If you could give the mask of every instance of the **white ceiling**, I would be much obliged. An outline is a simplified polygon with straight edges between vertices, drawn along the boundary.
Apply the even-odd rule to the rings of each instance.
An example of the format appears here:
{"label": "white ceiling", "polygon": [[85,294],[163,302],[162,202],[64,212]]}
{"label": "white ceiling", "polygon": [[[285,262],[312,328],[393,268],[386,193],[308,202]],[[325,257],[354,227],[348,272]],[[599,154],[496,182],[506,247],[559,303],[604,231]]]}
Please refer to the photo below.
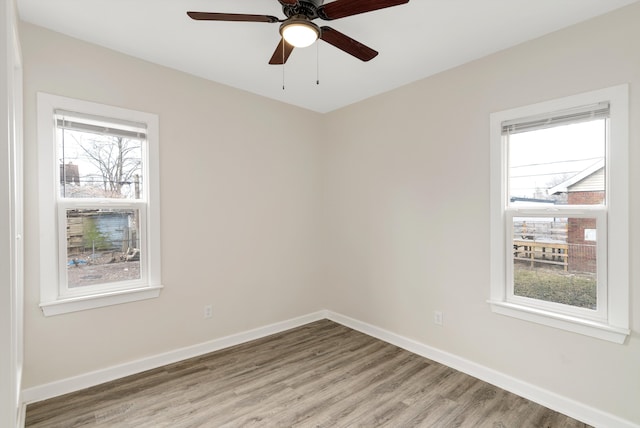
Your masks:
{"label": "white ceiling", "polygon": [[[308,48],[294,50],[285,67],[267,64],[279,41],[278,24],[245,22],[214,22],[194,21],[187,17],[186,11],[263,14],[284,18],[278,0],[17,0],[20,16],[22,20],[159,64],[254,93],[319,112],[327,112],[571,25],[640,0],[412,0],[407,4],[331,21],[315,21],[322,25],[328,25],[378,51],[379,55],[369,62],[362,62],[322,41]],[[320,84],[315,85],[318,73]]]}

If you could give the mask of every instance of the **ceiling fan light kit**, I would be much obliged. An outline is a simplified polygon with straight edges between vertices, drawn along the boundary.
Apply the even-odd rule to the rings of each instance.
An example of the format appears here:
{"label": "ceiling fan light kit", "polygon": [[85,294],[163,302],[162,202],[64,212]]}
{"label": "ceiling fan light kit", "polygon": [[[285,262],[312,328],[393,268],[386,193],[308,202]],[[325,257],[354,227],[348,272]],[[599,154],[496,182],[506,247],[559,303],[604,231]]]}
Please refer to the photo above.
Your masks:
{"label": "ceiling fan light kit", "polygon": [[301,15],[287,19],[280,27],[280,33],[287,43],[295,47],[300,48],[308,47],[316,41],[320,36],[320,29],[317,25],[310,21],[305,17]]}
{"label": "ceiling fan light kit", "polygon": [[268,64],[284,64],[295,47],[301,48],[312,45],[318,38],[345,52],[363,61],[368,61],[377,56],[378,52],[340,32],[328,26],[319,26],[312,22],[315,19],[332,20],[408,3],[410,0],[334,0],[324,5],[324,0],[277,0],[282,7],[282,11],[287,18],[283,19],[269,15],[199,12],[187,12],[188,16],[194,20],[219,21],[281,23],[280,28],[281,39]]}

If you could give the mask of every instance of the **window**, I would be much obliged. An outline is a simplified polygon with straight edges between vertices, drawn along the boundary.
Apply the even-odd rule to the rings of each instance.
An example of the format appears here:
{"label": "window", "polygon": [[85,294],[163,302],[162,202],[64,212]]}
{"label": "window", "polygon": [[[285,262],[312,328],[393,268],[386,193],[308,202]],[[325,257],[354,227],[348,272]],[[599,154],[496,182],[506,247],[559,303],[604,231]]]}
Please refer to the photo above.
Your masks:
{"label": "window", "polygon": [[41,243],[40,260],[41,306],[45,316],[157,297],[161,290],[160,272],[158,142],[158,120],[156,115],[46,94],[38,93],[38,125],[40,228]]}
{"label": "window", "polygon": [[629,333],[628,286],[628,86],[623,85],[610,88],[491,114],[491,292],[489,301],[494,312],[519,318],[623,344]]}

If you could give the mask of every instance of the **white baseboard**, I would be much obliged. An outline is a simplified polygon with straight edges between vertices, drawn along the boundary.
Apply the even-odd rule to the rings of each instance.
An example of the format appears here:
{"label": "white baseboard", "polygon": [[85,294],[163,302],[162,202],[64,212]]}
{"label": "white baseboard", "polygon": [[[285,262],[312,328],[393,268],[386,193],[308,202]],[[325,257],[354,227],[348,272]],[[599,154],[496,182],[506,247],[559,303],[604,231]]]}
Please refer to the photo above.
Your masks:
{"label": "white baseboard", "polygon": [[326,318],[326,311],[317,312],[232,335],[206,342],[145,358],[114,366],[46,384],[24,389],[22,396],[23,402],[27,404],[66,394],[127,376],[212,352],[264,337],[319,320]]}
{"label": "white baseboard", "polygon": [[626,420],[547,390],[512,377],[458,356],[454,355],[361,321],[330,311],[326,311],[326,318],[343,325],[389,343],[467,374],[544,406],[595,427],[610,428],[640,428],[640,426]]}
{"label": "white baseboard", "polygon": [[640,428],[640,426],[611,414],[599,410],[499,372],[471,361],[380,328],[331,311],[324,310],[240,333],[123,364],[23,390],[22,397],[25,404],[32,403],[86,388],[123,377],[254,340],[325,318],[384,341],[472,376],[593,426],[611,428]]}

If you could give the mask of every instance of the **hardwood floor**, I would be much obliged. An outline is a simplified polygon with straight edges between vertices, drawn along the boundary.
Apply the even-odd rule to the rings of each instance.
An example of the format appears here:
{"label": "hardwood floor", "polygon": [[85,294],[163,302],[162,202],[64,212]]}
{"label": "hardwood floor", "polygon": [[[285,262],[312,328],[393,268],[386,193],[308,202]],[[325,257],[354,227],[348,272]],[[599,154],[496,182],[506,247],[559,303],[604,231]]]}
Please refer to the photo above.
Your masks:
{"label": "hardwood floor", "polygon": [[462,373],[328,320],[322,320],[289,331],[73,393],[29,405],[26,414],[26,427],[343,427],[586,427],[582,423]]}

